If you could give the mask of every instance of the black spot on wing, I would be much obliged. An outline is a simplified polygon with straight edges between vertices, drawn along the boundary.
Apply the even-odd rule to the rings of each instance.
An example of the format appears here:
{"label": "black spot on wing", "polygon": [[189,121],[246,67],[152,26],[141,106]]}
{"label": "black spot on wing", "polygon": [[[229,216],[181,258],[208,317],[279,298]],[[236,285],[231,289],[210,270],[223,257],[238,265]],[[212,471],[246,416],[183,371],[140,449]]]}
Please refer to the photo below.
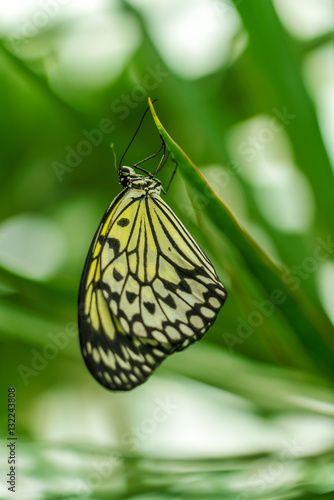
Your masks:
{"label": "black spot on wing", "polygon": [[122,218],[117,221],[117,225],[122,227],[126,227],[129,223],[130,222],[128,218]]}
{"label": "black spot on wing", "polygon": [[160,300],[167,304],[170,307],[174,309],[178,308],[177,307],[173,298],[169,293],[166,297],[160,297]]}
{"label": "black spot on wing", "polygon": [[126,291],[126,296],[128,300],[129,303],[132,304],[137,296],[136,294],[132,292]]}
{"label": "black spot on wing", "polygon": [[120,281],[124,278],[123,277],[116,269],[115,267],[113,270],[113,276],[116,281]]}
{"label": "black spot on wing", "polygon": [[120,246],[120,242],[118,239],[114,238],[107,238],[107,244],[108,244],[110,249],[114,250],[115,257],[119,254]]}
{"label": "black spot on wing", "polygon": [[189,285],[185,280],[181,280],[179,284],[178,285],[179,288],[186,293],[191,294],[192,292],[192,291]]}
{"label": "black spot on wing", "polygon": [[152,314],[156,313],[155,312],[156,307],[154,303],[148,302],[144,302],[144,305],[147,310]]}

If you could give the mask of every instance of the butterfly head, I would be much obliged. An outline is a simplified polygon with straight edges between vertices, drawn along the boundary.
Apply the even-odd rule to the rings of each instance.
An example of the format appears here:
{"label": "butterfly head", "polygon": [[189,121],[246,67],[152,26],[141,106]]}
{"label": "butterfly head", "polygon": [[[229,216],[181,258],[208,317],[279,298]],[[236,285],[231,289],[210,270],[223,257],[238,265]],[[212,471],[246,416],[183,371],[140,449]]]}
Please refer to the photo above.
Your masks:
{"label": "butterfly head", "polygon": [[147,177],[141,174],[137,174],[133,168],[126,166],[122,166],[118,172],[120,184],[125,188],[130,187],[136,189],[147,191],[154,191],[160,194],[161,186],[161,181],[153,177]]}
{"label": "butterfly head", "polygon": [[137,175],[136,174],[134,170],[130,167],[126,166],[121,166],[118,172],[118,174],[120,183],[123,187],[127,187],[129,184],[130,179]]}

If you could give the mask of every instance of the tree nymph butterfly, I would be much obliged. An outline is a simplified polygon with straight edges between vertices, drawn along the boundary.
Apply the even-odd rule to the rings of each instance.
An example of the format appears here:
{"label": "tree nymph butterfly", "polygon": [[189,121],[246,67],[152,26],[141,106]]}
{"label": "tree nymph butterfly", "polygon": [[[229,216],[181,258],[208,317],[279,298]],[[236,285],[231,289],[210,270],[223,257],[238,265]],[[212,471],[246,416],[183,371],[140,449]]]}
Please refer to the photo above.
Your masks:
{"label": "tree nymph butterfly", "polygon": [[[220,309],[226,300],[227,292],[218,277],[212,264],[179,219],[160,196],[161,191],[166,194],[157,175],[167,159],[165,142],[157,153],[131,167],[121,165],[124,155],[131,144],[146,114],[146,110],[135,134],[124,154],[118,168],[118,177],[123,189],[111,203],[104,215],[90,247],[80,283],[78,309],[79,336],[82,355],[89,370],[98,382],[108,389],[115,391],[130,390],[146,381],[153,371],[168,356],[176,351],[180,351],[202,338],[214,322]],[[163,150],[161,161],[155,173],[151,173],[141,168],[140,164],[156,155]]]}

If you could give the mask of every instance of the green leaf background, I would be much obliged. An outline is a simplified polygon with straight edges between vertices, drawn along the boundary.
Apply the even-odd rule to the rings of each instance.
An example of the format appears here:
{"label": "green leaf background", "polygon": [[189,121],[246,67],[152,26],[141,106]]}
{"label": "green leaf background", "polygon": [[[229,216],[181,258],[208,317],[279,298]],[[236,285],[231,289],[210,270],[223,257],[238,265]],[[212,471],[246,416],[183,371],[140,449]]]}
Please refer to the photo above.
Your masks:
{"label": "green leaf background", "polygon": [[[222,30],[235,29],[224,46],[213,45],[217,61],[206,71],[198,49],[191,76],[166,49],[164,25],[184,26],[183,44],[189,29],[193,36],[198,27],[191,15],[201,3],[110,2],[81,10],[58,4],[48,14],[37,2],[14,23],[4,5],[0,52],[1,146],[0,249],[1,449],[7,451],[7,387],[16,387],[19,489],[22,498],[166,499],[211,499],[332,498],[334,487],[332,463],[334,445],[333,278],[333,172],[329,128],[331,104],[329,62],[332,52],[330,28],[302,36],[292,29],[284,14],[284,1],[218,0],[206,3],[206,15],[217,18]],[[229,296],[214,325],[202,341],[165,361],[145,385],[127,394],[108,393],[91,378],[80,355],[76,323],[76,307],[79,282],[89,244],[107,206],[120,190],[110,143],[120,160],[150,99],[158,99],[133,142],[123,161],[132,165],[160,149],[162,136],[178,169],[165,199],[213,262]],[[323,19],[330,16],[329,2],[304,2]],[[4,481],[9,468],[6,459],[1,467],[0,498],[11,498]],[[168,162],[159,175],[164,186],[168,185],[175,163]],[[153,172],[158,162],[152,158],[146,165]],[[303,29],[303,17],[293,23]]]}

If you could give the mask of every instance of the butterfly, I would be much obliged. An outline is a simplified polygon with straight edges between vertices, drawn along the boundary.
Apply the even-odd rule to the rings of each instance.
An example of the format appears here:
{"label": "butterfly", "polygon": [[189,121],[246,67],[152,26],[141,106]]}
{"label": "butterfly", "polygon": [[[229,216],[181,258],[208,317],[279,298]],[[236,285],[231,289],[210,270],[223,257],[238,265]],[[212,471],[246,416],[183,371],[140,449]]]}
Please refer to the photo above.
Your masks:
{"label": "butterfly", "polygon": [[[85,264],[79,288],[78,313],[79,335],[82,355],[90,372],[100,384],[112,391],[128,391],[143,383],[161,363],[165,358],[201,339],[214,322],[220,309],[226,300],[227,292],[218,277],[212,264],[176,215],[160,196],[162,185],[156,175],[163,163],[162,161],[154,175],[138,167],[140,162],[133,167],[120,166],[118,170],[119,181],[123,189],[111,203],[104,215],[91,244]],[[146,175],[136,173],[136,169],[142,170]]]}

